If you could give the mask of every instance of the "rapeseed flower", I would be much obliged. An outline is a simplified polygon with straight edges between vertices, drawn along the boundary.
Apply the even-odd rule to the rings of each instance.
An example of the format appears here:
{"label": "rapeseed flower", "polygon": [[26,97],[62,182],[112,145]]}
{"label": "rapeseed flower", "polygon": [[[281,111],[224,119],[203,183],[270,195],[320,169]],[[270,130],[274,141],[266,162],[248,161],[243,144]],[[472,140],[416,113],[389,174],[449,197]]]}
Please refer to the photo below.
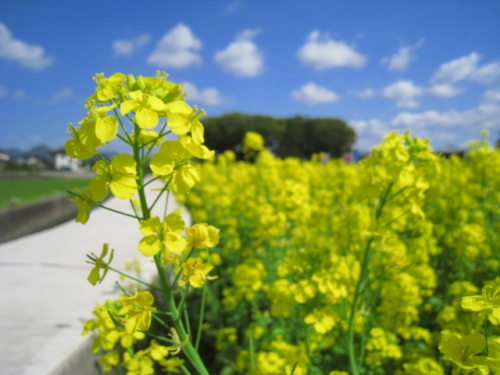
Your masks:
{"label": "rapeseed flower", "polygon": [[122,73],[116,73],[105,79],[104,73],[99,73],[101,74],[96,74],[93,78],[96,83],[97,83],[96,92],[94,96],[95,99],[100,102],[106,102],[111,100],[115,98],[118,92],[119,88],[122,83],[126,81],[126,76]]}
{"label": "rapeseed flower", "polygon": [[186,251],[190,251],[193,247],[198,250],[202,250],[204,249],[211,248],[217,245],[219,241],[219,230],[213,226],[209,225],[205,223],[198,223],[189,228],[186,229],[187,238],[187,242]]}
{"label": "rapeseed flower", "polygon": [[119,298],[125,308],[127,308],[127,314],[125,317],[125,327],[128,332],[135,332],[136,330],[143,331],[147,331],[151,325],[152,313],[157,309],[152,306],[154,302],[154,297],[148,292],[142,292],[136,291],[135,296],[123,296]]}
{"label": "rapeseed flower", "polygon": [[173,190],[181,194],[184,194],[189,192],[196,182],[201,181],[198,173],[194,166],[190,163],[190,160],[193,155],[178,141],[166,141],[161,146],[159,152],[152,157],[150,163],[151,170],[155,176],[160,176],[166,181],[171,181],[171,185]]}
{"label": "rapeseed flower", "polygon": [[68,126],[68,133],[73,139],[67,141],[64,146],[67,154],[72,158],[83,160],[90,158],[98,153],[97,147],[101,146],[101,142],[95,132],[95,122],[85,119],[80,123],[82,127],[75,127],[70,123]]}
{"label": "rapeseed flower", "polygon": [[138,188],[136,180],[137,180],[136,162],[132,156],[127,154],[119,154],[121,155],[114,156],[111,163],[103,160],[97,161],[93,167],[93,169],[98,176],[92,180],[90,188],[97,201],[103,200],[106,196],[109,188],[113,194],[115,196],[121,199],[131,199],[135,194]]}
{"label": "rapeseed flower", "polygon": [[205,115],[205,110],[199,110],[195,107],[193,108],[183,101],[176,101],[169,104],[167,108],[168,118],[168,124],[173,133],[180,135],[190,134],[194,143],[200,145],[204,143],[204,129],[202,124],[198,119]]}
{"label": "rapeseed flower", "polygon": [[182,265],[182,271],[184,278],[179,284],[181,288],[189,283],[192,287],[197,288],[201,288],[205,283],[207,279],[207,274],[214,268],[212,264],[207,263],[203,263],[203,259],[199,258],[190,258],[185,261]]}
{"label": "rapeseed flower", "polygon": [[164,112],[166,108],[165,103],[160,99],[154,96],[146,94],[139,90],[128,93],[132,99],[124,101],[120,104],[120,112],[125,115],[132,111],[135,111],[135,123],[141,128],[153,129],[158,124],[159,118],[159,113]]}
{"label": "rapeseed flower", "polygon": [[[104,259],[108,252],[108,244],[103,244],[103,248],[100,256],[98,257],[92,254],[94,258],[93,263],[95,266],[91,271],[87,279],[91,284],[95,286],[97,282],[101,283],[105,277],[108,271],[110,263],[113,261],[114,250],[111,250],[110,256],[108,260],[104,262]],[[101,277],[100,273],[100,269],[104,269]]]}
{"label": "rapeseed flower", "polygon": [[186,246],[186,240],[179,235],[185,229],[185,224],[180,214],[173,212],[166,216],[163,222],[156,216],[144,221],[140,225],[140,232],[145,235],[139,244],[139,251],[145,256],[155,256],[158,252],[167,253],[164,255],[180,255]]}
{"label": "rapeseed flower", "polygon": [[486,341],[483,335],[478,333],[474,333],[460,338],[459,336],[453,335],[444,338],[439,345],[439,349],[443,355],[443,360],[451,361],[461,368],[469,371],[478,370],[483,374],[488,374],[489,370],[487,366],[486,357],[478,356],[478,354],[482,353],[486,347]]}

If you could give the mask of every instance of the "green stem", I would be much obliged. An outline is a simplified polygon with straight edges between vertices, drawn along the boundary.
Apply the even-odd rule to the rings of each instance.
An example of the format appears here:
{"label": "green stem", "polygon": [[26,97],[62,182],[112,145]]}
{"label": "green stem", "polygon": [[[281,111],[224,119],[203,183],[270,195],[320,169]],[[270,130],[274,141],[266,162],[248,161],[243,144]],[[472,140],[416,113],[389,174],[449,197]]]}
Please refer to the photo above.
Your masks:
{"label": "green stem", "polygon": [[[363,253],[363,258],[359,278],[357,282],[349,316],[348,333],[348,355],[351,368],[353,375],[359,375],[358,364],[355,356],[354,333],[354,316],[356,312],[362,287],[365,283],[365,278],[368,277],[368,266],[371,255],[371,245],[375,237],[370,237],[366,243]],[[375,220],[377,221],[381,216],[383,207],[387,202],[388,197],[394,182],[390,182],[380,200],[375,213]]]}
{"label": "green stem", "polygon": [[178,309],[178,310],[182,312],[189,289],[190,284],[188,283],[186,286],[185,292],[184,293],[179,304]]}
{"label": "green stem", "polygon": [[156,335],[147,331],[139,331],[149,336],[158,340],[166,342],[170,344],[173,344],[173,341],[164,337]]}
{"label": "green stem", "polygon": [[[122,121],[120,116],[117,111],[115,107],[113,110],[115,114],[116,115],[119,122],[120,126],[122,130],[125,134],[129,142],[126,142],[131,145],[133,145],[134,144]],[[129,119],[130,121],[130,118]]]}
{"label": "green stem", "polygon": [[201,334],[204,317],[205,302],[206,296],[206,283],[203,287],[202,292],[202,297],[200,311],[199,320],[197,329],[197,333],[195,345],[195,349],[198,350],[201,338]]}
{"label": "green stem", "polygon": [[[186,339],[187,334],[182,321],[179,321],[179,311],[176,307],[175,302],[172,296],[172,287],[169,282],[165,268],[162,261],[162,255],[160,251],[154,257],[155,264],[158,272],[161,287],[166,306],[166,311],[171,312],[175,328],[182,343]],[[138,193],[143,213],[143,220],[148,220],[151,216],[151,210],[159,199],[157,198],[151,207],[148,207],[144,190],[144,171],[141,163],[139,141],[140,128],[135,124],[134,157],[137,163],[137,174],[139,178],[138,188]],[[200,357],[198,352],[194,348],[189,339],[183,348],[183,352],[196,369],[202,375],[209,375],[209,373]]]}
{"label": "green stem", "polygon": [[132,146],[132,145],[129,141],[129,140],[119,134],[117,134],[117,137],[122,140],[122,141],[128,145]]}
{"label": "green stem", "polygon": [[165,185],[157,196],[153,203],[149,209],[151,211],[154,207],[160,198],[161,196],[166,190],[169,184],[173,177],[173,175]]}
{"label": "green stem", "polygon": [[184,314],[185,324],[187,328],[187,332],[190,338],[192,338],[191,325],[190,325],[188,313],[186,308],[184,308],[183,313]]}
{"label": "green stem", "polygon": [[144,188],[151,183],[161,178],[161,176],[158,176],[154,178],[149,180],[150,181],[148,181],[142,186],[140,187],[143,188]]}
{"label": "green stem", "polygon": [[136,208],[131,198],[129,201],[131,205],[132,209],[133,210],[135,215],[138,219],[138,220],[140,224],[141,220],[139,216]]}
{"label": "green stem", "polygon": [[170,330],[170,328],[162,319],[155,315],[155,313],[153,313],[152,316],[154,319],[168,330]]}
{"label": "green stem", "polygon": [[96,205],[104,209],[108,210],[112,212],[118,213],[118,214],[133,218],[139,220],[141,219],[137,216],[129,214],[116,210],[110,208],[103,205],[99,203],[96,204]]}
{"label": "green stem", "polygon": [[111,270],[121,275],[130,279],[146,286],[152,289],[159,291],[161,291],[162,290],[158,288],[139,279],[135,278],[120,271],[114,268],[108,266],[109,270]]}
{"label": "green stem", "polygon": [[169,191],[168,189],[166,198],[165,203],[163,215],[163,218],[164,220],[167,215],[167,210],[169,201],[170,193],[170,189]]}
{"label": "green stem", "polygon": [[255,366],[254,349],[253,332],[253,328],[250,333],[249,342],[249,351],[250,367],[250,371],[251,375],[255,375]]}
{"label": "green stem", "polygon": [[359,278],[357,283],[351,308],[349,316],[348,335],[348,350],[349,360],[351,368],[353,375],[359,375],[357,363],[355,356],[354,337],[354,316],[357,308],[358,300],[359,295],[362,282],[364,278],[368,263],[369,253],[373,239],[373,237],[367,241],[364,251],[363,259]]}
{"label": "green stem", "polygon": [[191,374],[185,366],[181,365],[180,367],[183,373],[187,375],[191,375]]}

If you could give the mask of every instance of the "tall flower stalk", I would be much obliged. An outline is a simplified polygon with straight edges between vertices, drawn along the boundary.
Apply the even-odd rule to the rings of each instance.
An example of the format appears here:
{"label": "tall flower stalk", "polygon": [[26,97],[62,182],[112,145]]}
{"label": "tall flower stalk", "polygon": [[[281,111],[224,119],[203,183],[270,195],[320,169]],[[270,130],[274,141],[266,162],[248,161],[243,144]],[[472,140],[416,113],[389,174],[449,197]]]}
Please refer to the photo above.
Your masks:
{"label": "tall flower stalk", "polygon": [[[76,189],[69,192],[78,209],[76,221],[84,224],[90,219],[92,207],[98,206],[138,221],[138,229],[145,235],[137,246],[138,253],[153,259],[158,273],[158,286],[112,268],[113,250],[107,260],[108,245],[104,244],[101,256],[88,255],[89,263],[94,266],[87,280],[93,285],[102,282],[108,271],[114,271],[147,288],[133,293],[120,285],[123,293],[117,301],[109,301],[94,310],[95,318],[86,322],[84,333],[95,331],[93,351],[106,353],[99,359],[106,372],[117,366],[131,373],[151,374],[158,365],[169,371],[181,371],[188,375],[192,371],[205,375],[209,373],[198,352],[201,329],[191,330],[188,319],[182,319],[190,314],[186,302],[190,288],[206,288],[207,274],[214,268],[196,255],[199,250],[207,251],[218,244],[218,229],[206,224],[200,232],[199,224],[187,229],[181,215],[177,211],[169,212],[166,205],[161,216],[154,215],[153,210],[160,197],[166,195],[167,205],[169,192],[186,194],[200,180],[193,157],[203,160],[213,158],[213,152],[204,145],[203,126],[199,120],[206,112],[189,106],[184,100],[186,95],[181,85],[168,81],[166,73],[158,72],[154,78],[116,73],[109,77],[99,74],[94,77],[97,89],[86,101],[87,115],[77,126],[69,125],[68,133],[72,138],[65,143],[67,155],[82,160],[97,158],[92,168],[96,175],[82,192]],[[130,153],[118,154],[108,161],[99,150],[113,140],[118,140],[130,147]],[[119,211],[106,207],[103,202],[109,193],[116,198],[130,201],[134,214]],[[153,172],[153,179],[162,182],[163,186],[153,201],[148,201],[146,191],[151,180],[145,177],[148,165]],[[152,339],[146,350],[134,351],[134,343],[147,338]],[[153,320],[162,327],[160,336],[149,331]],[[161,293],[164,304],[158,304],[151,292]],[[165,137],[171,133],[178,136],[177,140],[166,141]],[[182,234],[186,230],[187,240]],[[197,332],[195,337],[189,332]]]}

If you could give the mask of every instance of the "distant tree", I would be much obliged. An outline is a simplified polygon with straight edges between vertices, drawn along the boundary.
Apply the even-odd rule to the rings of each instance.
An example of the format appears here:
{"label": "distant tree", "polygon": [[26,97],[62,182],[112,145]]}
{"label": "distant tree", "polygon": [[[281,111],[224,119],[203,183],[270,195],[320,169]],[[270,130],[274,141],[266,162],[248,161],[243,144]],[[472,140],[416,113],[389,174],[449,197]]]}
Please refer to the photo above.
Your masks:
{"label": "distant tree", "polygon": [[250,115],[236,112],[223,115],[219,117],[209,117],[201,120],[205,128],[205,144],[211,149],[221,152],[227,150],[233,150],[240,158],[242,154],[242,143],[244,136],[247,131],[252,131],[260,133],[264,138],[266,147],[271,148],[276,147],[276,145],[285,131],[284,121],[273,117],[260,115]]}
{"label": "distant tree", "polygon": [[226,150],[232,150],[242,159],[242,141],[246,132],[251,131],[260,133],[264,138],[266,147],[281,157],[295,156],[301,158],[310,158],[312,154],[320,152],[330,153],[334,157],[339,157],[345,152],[349,151],[356,138],[356,132],[342,120],[334,118],[306,118],[298,116],[285,119],[280,119],[269,116],[257,115],[250,115],[242,113],[231,113],[216,117],[210,117],[202,119],[205,129],[205,142],[208,147],[219,152]]}

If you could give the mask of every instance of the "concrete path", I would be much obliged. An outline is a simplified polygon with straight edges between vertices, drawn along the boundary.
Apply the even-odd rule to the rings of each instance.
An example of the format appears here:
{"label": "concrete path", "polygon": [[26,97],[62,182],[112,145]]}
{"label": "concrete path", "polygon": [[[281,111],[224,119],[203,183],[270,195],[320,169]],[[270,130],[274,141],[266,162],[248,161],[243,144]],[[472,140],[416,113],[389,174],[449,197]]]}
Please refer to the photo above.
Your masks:
{"label": "concrete path", "polygon": [[[87,350],[89,343],[88,337],[81,337],[81,319],[89,319],[96,303],[119,295],[115,283],[119,276],[110,271],[103,283],[93,287],[86,279],[92,267],[85,263],[88,252],[100,255],[103,243],[108,243],[110,248],[116,250],[112,266],[123,271],[125,263],[135,259],[139,259],[144,271],[143,277],[150,280],[156,273],[152,259],[143,257],[136,247],[142,237],[136,220],[98,208],[93,210],[89,222],[84,225],[72,221],[42,232],[0,245],[0,375],[39,375],[62,374],[65,361],[79,351]],[[104,203],[105,206],[132,214],[129,202],[113,198]],[[165,202],[165,193],[155,207],[154,212],[161,217]],[[148,202],[152,203],[158,192],[147,191]],[[189,215],[185,210],[183,214],[186,225],[190,225]],[[171,195],[169,202],[169,211],[176,206]],[[79,374],[74,368],[69,374]],[[157,187],[162,185],[154,183],[148,186]]]}

